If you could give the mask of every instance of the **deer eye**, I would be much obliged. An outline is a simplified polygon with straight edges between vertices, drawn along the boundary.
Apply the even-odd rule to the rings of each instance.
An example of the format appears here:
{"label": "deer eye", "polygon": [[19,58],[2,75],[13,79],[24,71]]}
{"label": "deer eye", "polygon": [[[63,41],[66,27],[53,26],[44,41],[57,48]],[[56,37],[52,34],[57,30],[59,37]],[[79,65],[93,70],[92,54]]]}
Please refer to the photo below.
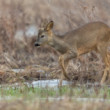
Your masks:
{"label": "deer eye", "polygon": [[41,38],[44,38],[44,35],[42,35]]}

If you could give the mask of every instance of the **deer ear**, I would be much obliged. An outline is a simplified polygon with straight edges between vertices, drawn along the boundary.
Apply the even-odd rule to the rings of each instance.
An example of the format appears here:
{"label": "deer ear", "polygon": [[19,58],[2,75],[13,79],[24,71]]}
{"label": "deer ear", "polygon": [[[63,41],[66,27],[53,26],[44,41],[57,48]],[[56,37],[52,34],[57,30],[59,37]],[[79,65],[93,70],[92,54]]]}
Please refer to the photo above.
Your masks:
{"label": "deer ear", "polygon": [[45,29],[46,30],[48,31],[52,29],[54,24],[53,20],[52,22],[51,20],[47,25]]}

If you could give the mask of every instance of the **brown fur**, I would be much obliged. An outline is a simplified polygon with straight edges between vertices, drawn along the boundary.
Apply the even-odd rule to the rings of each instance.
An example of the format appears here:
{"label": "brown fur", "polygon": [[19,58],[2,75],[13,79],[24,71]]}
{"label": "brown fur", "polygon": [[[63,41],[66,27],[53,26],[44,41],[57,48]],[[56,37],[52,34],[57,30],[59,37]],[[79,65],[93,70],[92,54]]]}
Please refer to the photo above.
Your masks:
{"label": "brown fur", "polygon": [[[43,45],[43,44],[47,44],[54,48],[61,53],[61,56],[59,58],[59,62],[62,68],[63,74],[68,80],[72,79],[67,75],[66,68],[68,64],[69,60],[72,60],[70,59],[75,58],[81,55],[89,52],[93,50],[94,50],[99,53],[102,57],[105,63],[105,67],[106,65],[104,72],[101,82],[101,84],[105,82],[107,76],[107,72],[110,72],[109,67],[109,62],[110,64],[108,57],[107,48],[109,43],[110,37],[110,28],[105,24],[101,22],[95,22],[89,23],[77,29],[70,32],[67,32],[62,38],[62,39],[60,38],[52,32],[53,25],[53,21],[52,21],[48,23],[47,24],[46,26],[41,29],[43,29],[42,32],[39,30],[40,34],[38,34],[38,36],[36,44]],[[43,40],[41,37],[43,34],[45,37]]]}

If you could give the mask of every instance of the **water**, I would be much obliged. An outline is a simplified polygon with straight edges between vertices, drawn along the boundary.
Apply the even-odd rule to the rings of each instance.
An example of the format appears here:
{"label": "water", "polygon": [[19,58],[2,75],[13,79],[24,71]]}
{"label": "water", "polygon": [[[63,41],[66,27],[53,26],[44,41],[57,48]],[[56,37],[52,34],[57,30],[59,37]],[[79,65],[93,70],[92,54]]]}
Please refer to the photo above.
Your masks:
{"label": "water", "polygon": [[[32,81],[31,83],[29,82],[25,82],[23,83],[29,85],[27,86],[32,86],[33,85],[35,87],[48,87],[46,86],[51,87],[55,87],[59,85],[60,80],[58,79],[51,79],[49,80],[44,80]],[[12,69],[13,72],[17,73],[21,73],[25,70],[23,69]],[[63,87],[64,85],[68,85],[72,83],[69,81],[63,80],[62,83]],[[39,72],[45,72],[43,70],[39,70]],[[19,83],[15,83],[15,85],[19,85]]]}
{"label": "water", "polygon": [[[36,100],[41,100],[39,101],[43,100],[44,100],[44,101],[48,99],[48,101],[54,101],[67,100],[71,99],[71,100],[85,102],[110,102],[110,100],[109,99],[99,98],[78,98],[64,97],[59,97],[55,98],[49,97],[47,98],[36,98]],[[8,96],[6,97],[0,97],[0,101],[4,100],[2,101],[6,100],[9,100],[16,99],[16,98],[17,97]],[[23,99],[21,98],[17,98],[17,99],[21,100]]]}
{"label": "water", "polygon": [[[32,83],[28,83],[28,82],[24,84],[27,84],[29,86],[33,85],[33,87],[58,87],[59,85],[60,80],[56,79],[52,79],[54,80],[45,80],[33,81]],[[62,82],[62,86],[68,85],[72,83],[71,82],[64,80]]]}
{"label": "water", "polygon": [[[41,80],[29,82],[18,83],[10,84],[1,85],[0,88],[1,86],[4,87],[2,86],[6,87],[5,86],[8,88],[9,87],[18,87],[18,88],[22,86],[22,84],[27,85],[29,87],[33,87],[31,86],[36,87],[44,87],[42,88],[49,87],[56,87],[56,89],[59,85],[60,80],[56,79],[51,79],[53,80]],[[67,84],[67,86],[71,84],[73,82],[68,82],[70,81],[63,80],[62,82],[62,86],[66,86]]]}
{"label": "water", "polygon": [[[55,98],[49,97],[48,100],[50,101],[54,101],[67,100],[68,99],[69,101],[69,99],[77,101],[86,102],[110,102],[110,100],[109,99],[99,98],[78,98],[64,97],[59,97]],[[47,100],[47,98],[39,98],[39,100]]]}
{"label": "water", "polygon": [[18,73],[23,72],[25,70],[23,69],[12,69],[13,72]]}

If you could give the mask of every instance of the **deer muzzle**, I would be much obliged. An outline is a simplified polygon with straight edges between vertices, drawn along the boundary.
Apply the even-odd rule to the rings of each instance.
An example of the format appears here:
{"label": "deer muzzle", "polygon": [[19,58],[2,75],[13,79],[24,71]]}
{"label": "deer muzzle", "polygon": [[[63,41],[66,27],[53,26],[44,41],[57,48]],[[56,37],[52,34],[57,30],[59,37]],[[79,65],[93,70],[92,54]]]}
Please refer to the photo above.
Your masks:
{"label": "deer muzzle", "polygon": [[40,46],[41,45],[37,42],[36,41],[34,45],[36,46]]}

